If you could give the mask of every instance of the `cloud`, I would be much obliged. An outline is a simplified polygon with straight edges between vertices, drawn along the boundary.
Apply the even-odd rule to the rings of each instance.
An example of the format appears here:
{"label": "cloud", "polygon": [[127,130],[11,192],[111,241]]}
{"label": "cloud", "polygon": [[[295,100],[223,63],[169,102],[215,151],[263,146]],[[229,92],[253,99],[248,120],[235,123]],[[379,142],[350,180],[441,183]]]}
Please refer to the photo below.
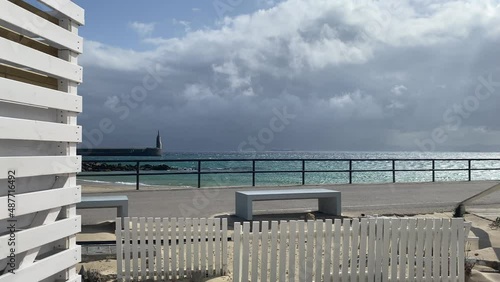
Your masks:
{"label": "cloud", "polygon": [[[140,145],[148,134],[158,128],[167,134],[167,148],[175,150],[235,150],[240,142],[267,126],[275,108],[286,107],[298,117],[276,136],[270,147],[282,147],[309,150],[352,150],[393,149],[418,150],[413,140],[428,137],[435,128],[445,123],[443,116],[455,104],[459,105],[474,93],[480,82],[479,77],[493,75],[492,81],[500,81],[498,46],[500,42],[500,5],[494,1],[367,1],[287,0],[250,14],[228,17],[216,22],[213,27],[196,30],[186,29],[184,36],[167,38],[145,35],[141,40],[150,44],[147,51],[129,50],[89,40],[81,61],[85,68],[85,81],[80,90],[85,97],[85,113],[80,120],[87,130],[97,127],[101,116],[109,116],[116,123],[116,131],[103,138],[107,145],[131,143]],[[500,104],[499,95],[492,95],[486,100],[481,100],[478,109],[461,119],[461,126],[449,135],[448,141],[438,146],[438,150],[469,148],[468,141],[477,149],[500,141],[500,126],[495,122],[500,117],[496,109]],[[105,104],[127,105],[121,95],[129,95],[157,67],[167,74],[131,111],[128,119],[122,120],[112,111],[106,110]],[[447,118],[461,117],[458,111]],[[190,23],[177,21],[188,29]],[[476,136],[490,137],[487,142]],[[137,133],[131,136],[131,127]],[[476,129],[488,128],[487,132]]]}
{"label": "cloud", "polygon": [[153,32],[155,28],[155,23],[143,23],[135,21],[130,23],[129,22],[129,27],[139,35],[139,36],[144,37],[150,36]]}

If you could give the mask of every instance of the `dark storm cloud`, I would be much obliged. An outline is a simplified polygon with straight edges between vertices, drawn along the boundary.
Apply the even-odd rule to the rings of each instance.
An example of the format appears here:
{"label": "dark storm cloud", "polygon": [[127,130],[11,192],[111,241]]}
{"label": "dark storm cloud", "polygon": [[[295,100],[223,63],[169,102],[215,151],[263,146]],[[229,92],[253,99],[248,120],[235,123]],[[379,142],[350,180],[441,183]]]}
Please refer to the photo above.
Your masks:
{"label": "dark storm cloud", "polygon": [[[500,57],[497,50],[500,43],[500,6],[496,1],[446,1],[425,5],[421,2],[399,2],[357,1],[353,2],[288,0],[279,4],[274,8],[232,18],[225,18],[215,29],[191,31],[181,38],[144,38],[151,46],[150,51],[140,52],[89,41],[82,59],[85,70],[85,81],[80,92],[84,97],[84,113],[79,119],[85,130],[87,146],[142,146],[151,145],[157,128],[163,132],[167,150],[236,150],[253,137],[266,140],[257,147],[314,150],[449,150],[494,148],[500,141],[497,109],[500,103]],[[272,140],[266,139],[277,111],[287,111],[295,116],[282,130],[272,132]],[[476,88],[491,76],[489,95],[480,99],[475,96]],[[445,138],[435,138],[436,128],[444,128]],[[419,146],[429,140],[434,141],[434,146]]]}

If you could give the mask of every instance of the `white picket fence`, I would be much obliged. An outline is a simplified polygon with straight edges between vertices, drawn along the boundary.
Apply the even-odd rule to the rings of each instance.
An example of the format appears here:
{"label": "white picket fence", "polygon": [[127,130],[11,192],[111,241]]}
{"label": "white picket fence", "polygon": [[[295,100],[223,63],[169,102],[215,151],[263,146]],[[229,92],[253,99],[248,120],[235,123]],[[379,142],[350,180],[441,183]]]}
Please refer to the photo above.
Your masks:
{"label": "white picket fence", "polygon": [[[211,219],[125,218],[123,231],[121,221],[117,218],[117,260],[119,281],[172,281],[187,277],[208,277],[228,274],[228,263],[232,265],[233,282],[253,281],[334,281],[464,281],[465,242],[471,225],[462,219],[369,218],[348,220],[300,221],[247,222],[234,224],[234,233],[228,233],[227,220]],[[228,262],[228,238],[233,242],[233,260]]]}
{"label": "white picket fence", "polygon": [[117,239],[117,257],[118,281],[143,281],[147,280],[162,281],[174,281],[178,279],[197,277],[213,277],[227,274],[227,233],[227,219],[205,219],[133,218],[124,218],[123,230],[121,224],[121,220],[117,219],[116,235]]}
{"label": "white picket fence", "polygon": [[415,219],[371,218],[360,220],[343,220],[309,221],[271,222],[270,229],[268,222],[239,223],[235,223],[233,236],[234,246],[233,281],[391,281],[464,281],[465,239],[470,227],[463,219],[444,220],[438,219]]}

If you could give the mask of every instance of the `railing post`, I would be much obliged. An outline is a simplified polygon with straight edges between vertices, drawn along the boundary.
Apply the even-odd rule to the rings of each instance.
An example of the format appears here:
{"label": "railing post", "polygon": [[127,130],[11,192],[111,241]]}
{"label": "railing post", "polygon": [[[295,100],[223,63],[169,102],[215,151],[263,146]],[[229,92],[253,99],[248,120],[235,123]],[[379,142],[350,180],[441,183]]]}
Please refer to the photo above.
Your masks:
{"label": "railing post", "polygon": [[305,161],[303,158],[302,163],[302,185],[305,185]]}
{"label": "railing post", "polygon": [[139,190],[140,188],[140,163],[138,160],[136,163],[136,190]]}
{"label": "railing post", "polygon": [[349,184],[352,184],[352,160],[349,160]]}
{"label": "railing post", "polygon": [[433,158],[432,163],[432,182],[435,182],[435,161]]}
{"label": "railing post", "polygon": [[393,183],[397,182],[396,181],[396,176],[395,165],[395,161],[393,158],[392,163],[392,173]]}
{"label": "railing post", "polygon": [[198,188],[201,188],[201,162],[199,159],[197,162],[197,177],[198,175],[197,184]]}
{"label": "railing post", "polygon": [[468,181],[471,181],[472,180],[471,171],[471,161],[473,161],[469,159],[468,162]]}
{"label": "railing post", "polygon": [[252,185],[254,188],[255,184],[255,177],[256,161],[254,160],[252,160]]}

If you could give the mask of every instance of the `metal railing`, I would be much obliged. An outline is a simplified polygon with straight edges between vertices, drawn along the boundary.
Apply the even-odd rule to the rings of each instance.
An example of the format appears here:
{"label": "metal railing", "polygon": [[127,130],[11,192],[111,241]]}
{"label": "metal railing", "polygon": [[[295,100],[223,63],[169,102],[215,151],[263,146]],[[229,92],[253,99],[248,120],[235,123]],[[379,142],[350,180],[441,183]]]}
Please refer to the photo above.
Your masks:
{"label": "metal railing", "polygon": [[[472,162],[491,161],[500,161],[500,159],[174,159],[152,160],[145,159],[141,160],[126,160],[96,159],[94,160],[84,160],[83,163],[131,163],[135,164],[135,172],[115,173],[117,172],[103,173],[83,172],[78,175],[84,177],[127,176],[136,176],[136,189],[140,190],[140,176],[167,175],[197,175],[197,187],[201,189],[201,176],[209,174],[252,174],[252,186],[255,186],[257,174],[301,173],[302,186],[306,184],[306,173],[348,173],[348,184],[353,184],[353,173],[392,172],[392,182],[396,184],[396,172],[432,172],[432,182],[436,182],[436,172],[457,171],[468,171],[468,181],[472,181],[472,171],[500,171],[500,167],[488,167],[478,168],[472,167]],[[150,172],[150,170],[141,170],[141,163],[183,163],[190,162],[196,164],[196,170],[171,170]],[[252,170],[202,170],[202,163],[209,163],[212,162],[251,162]],[[256,164],[260,162],[301,162],[301,169],[297,170],[260,170],[256,169]],[[309,162],[341,162],[348,163],[348,169],[343,169],[307,170],[305,165]],[[352,164],[357,162],[383,162],[393,165],[388,169],[354,169]],[[399,162],[431,162],[431,168],[415,168],[397,169],[395,165]],[[436,168],[436,162],[466,162],[468,167],[462,168]]]}

